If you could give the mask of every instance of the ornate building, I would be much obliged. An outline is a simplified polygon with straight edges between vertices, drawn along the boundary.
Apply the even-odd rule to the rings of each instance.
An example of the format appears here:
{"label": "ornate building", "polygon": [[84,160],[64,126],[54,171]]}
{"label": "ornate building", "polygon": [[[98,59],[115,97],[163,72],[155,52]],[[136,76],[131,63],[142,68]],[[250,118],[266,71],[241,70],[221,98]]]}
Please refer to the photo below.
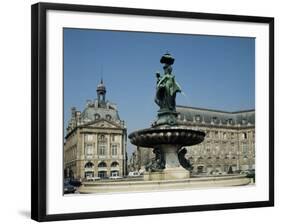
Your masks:
{"label": "ornate building", "polygon": [[[242,170],[253,169],[255,168],[255,111],[253,110],[230,112],[182,106],[177,106],[177,112],[179,112],[178,119],[185,124],[190,126],[190,128],[204,131],[206,134],[205,140],[200,144],[185,148],[187,149],[186,158],[189,159],[193,166],[193,173],[204,173],[209,174],[221,172],[229,173]],[[134,160],[131,161],[135,163],[132,169],[139,169],[149,163],[146,158],[150,160],[153,159],[151,148],[150,150],[150,154],[145,150],[139,148],[133,153]]]}
{"label": "ornate building", "polygon": [[126,144],[127,134],[124,121],[120,120],[117,109],[115,105],[106,100],[106,88],[101,79],[101,83],[97,87],[97,99],[93,101],[87,101],[86,107],[83,112],[77,111],[74,106],[71,110],[71,117],[66,132],[64,147],[64,173],[65,177],[72,177],[78,179],[88,177],[99,177],[103,178],[111,176],[122,176],[127,174],[127,159]]}

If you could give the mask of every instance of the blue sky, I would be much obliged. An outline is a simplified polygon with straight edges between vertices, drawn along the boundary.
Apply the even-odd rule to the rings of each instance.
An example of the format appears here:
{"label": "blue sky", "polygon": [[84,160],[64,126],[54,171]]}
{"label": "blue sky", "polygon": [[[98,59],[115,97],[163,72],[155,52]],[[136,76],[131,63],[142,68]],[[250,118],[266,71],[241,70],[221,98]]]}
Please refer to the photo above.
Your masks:
{"label": "blue sky", "polygon": [[[242,110],[255,108],[255,38],[250,38],[173,34],[169,34],[134,32],[124,32],[80,29],[72,29],[66,28],[64,32],[64,118],[65,128],[70,116],[70,109],[73,105],[79,110],[83,110],[87,99],[96,99],[96,88],[102,76],[107,89],[107,100],[117,104],[120,116],[127,124],[128,134],[134,130],[149,127],[151,122],[156,118],[158,107],[154,102],[156,78],[154,73],[163,71],[160,61],[161,56],[168,51],[174,56],[175,60],[173,67],[173,72],[185,95],[177,94],[177,104],[189,106],[230,111]],[[133,149],[132,145],[128,144],[129,154]]]}

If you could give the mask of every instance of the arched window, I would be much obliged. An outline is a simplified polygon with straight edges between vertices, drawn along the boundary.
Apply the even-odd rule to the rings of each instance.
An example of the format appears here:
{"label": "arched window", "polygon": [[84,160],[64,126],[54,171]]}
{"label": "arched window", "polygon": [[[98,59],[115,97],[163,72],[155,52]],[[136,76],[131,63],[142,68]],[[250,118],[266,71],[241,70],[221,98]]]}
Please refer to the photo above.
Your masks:
{"label": "arched window", "polygon": [[107,167],[106,163],[104,162],[100,162],[98,165],[98,167]]}
{"label": "arched window", "polygon": [[95,165],[91,162],[88,162],[85,164],[85,168],[91,168]]}
{"label": "arched window", "polygon": [[119,163],[115,161],[116,162],[112,162],[111,167],[118,167],[119,165]]}

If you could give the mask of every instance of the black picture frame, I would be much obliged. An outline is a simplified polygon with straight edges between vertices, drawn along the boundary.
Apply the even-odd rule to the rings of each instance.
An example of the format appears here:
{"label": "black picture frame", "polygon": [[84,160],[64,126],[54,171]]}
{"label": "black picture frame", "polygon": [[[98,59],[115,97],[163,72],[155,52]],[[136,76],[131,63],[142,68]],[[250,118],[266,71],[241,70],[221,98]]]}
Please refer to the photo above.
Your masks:
{"label": "black picture frame", "polygon": [[[31,218],[37,221],[44,221],[67,220],[108,217],[143,215],[167,213],[172,213],[228,209],[249,208],[274,206],[274,18],[268,17],[263,17],[219,14],[171,11],[130,8],[108,7],[83,5],[43,3],[32,4],[31,23],[32,27],[31,34],[31,39],[32,43],[31,48],[31,73],[32,78],[31,89],[32,101],[31,110],[32,132],[31,177]],[[204,205],[168,207],[150,208],[144,208],[125,210],[121,210],[77,213],[57,214],[50,215],[46,213],[46,190],[46,148],[47,142],[46,133],[47,125],[46,84],[46,20],[46,14],[48,10],[57,10],[81,12],[95,12],[116,14],[148,16],[178,18],[186,18],[225,21],[262,23],[269,25],[269,89],[269,172],[269,200],[265,201],[261,201],[237,203],[231,203]]]}

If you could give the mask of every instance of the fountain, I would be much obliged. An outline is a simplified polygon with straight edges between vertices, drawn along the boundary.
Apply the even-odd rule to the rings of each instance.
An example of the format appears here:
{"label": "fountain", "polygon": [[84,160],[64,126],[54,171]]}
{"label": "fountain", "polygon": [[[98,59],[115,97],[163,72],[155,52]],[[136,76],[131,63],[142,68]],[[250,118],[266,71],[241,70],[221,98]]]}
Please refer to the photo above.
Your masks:
{"label": "fountain", "polygon": [[162,56],[160,61],[164,66],[164,74],[156,73],[156,79],[157,77],[155,102],[160,108],[158,112],[157,120],[152,124],[151,128],[136,131],[130,134],[129,138],[132,144],[142,147],[153,148],[156,155],[156,159],[152,165],[150,171],[146,172],[144,176],[145,180],[160,180],[185,179],[190,177],[190,170],[181,166],[180,160],[185,160],[184,156],[186,151],[182,154],[182,147],[195,145],[201,143],[204,139],[205,133],[201,131],[191,129],[187,126],[177,119],[178,115],[176,111],[176,94],[182,91],[178,83],[176,82],[175,77],[172,73],[172,66],[175,60],[168,52]]}
{"label": "fountain", "polygon": [[156,93],[155,102],[160,108],[158,112],[157,119],[150,128],[135,131],[129,135],[130,142],[137,146],[149,148],[153,148],[153,151],[156,155],[156,159],[149,165],[149,170],[144,173],[143,179],[139,180],[126,178],[114,181],[99,181],[89,182],[85,181],[79,189],[80,194],[96,193],[121,192],[127,192],[131,191],[135,192],[152,191],[175,189],[186,189],[212,187],[240,186],[249,184],[250,180],[244,175],[212,176],[190,178],[190,171],[191,165],[185,157],[186,150],[183,146],[187,147],[201,143],[204,139],[205,133],[201,131],[191,129],[191,128],[177,118],[179,114],[176,111],[176,94],[182,91],[179,85],[175,80],[175,76],[172,73],[172,65],[175,59],[168,53],[163,55],[160,61],[164,66],[164,74],[156,74],[157,81],[156,86]]}

